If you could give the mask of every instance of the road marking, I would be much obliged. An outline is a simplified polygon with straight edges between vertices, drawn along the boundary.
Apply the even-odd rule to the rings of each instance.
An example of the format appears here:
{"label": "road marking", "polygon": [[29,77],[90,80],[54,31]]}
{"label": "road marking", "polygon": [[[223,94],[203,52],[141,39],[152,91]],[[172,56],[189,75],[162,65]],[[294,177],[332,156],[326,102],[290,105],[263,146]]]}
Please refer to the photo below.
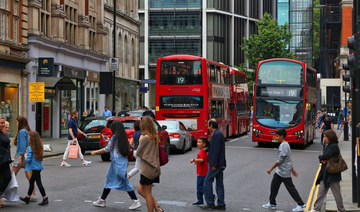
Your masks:
{"label": "road marking", "polygon": [[94,201],[90,200],[85,200],[84,202],[88,203],[92,203]]}
{"label": "road marking", "polygon": [[[314,204],[317,198],[319,186],[316,186],[316,182],[320,171],[321,169],[321,164],[319,164],[319,167],[316,173],[311,190],[310,191],[308,199],[306,205],[306,209],[303,211],[306,212],[310,210],[310,204],[312,209],[313,209]],[[311,203],[313,199],[313,204],[311,204]],[[315,189],[315,194],[314,192]]]}
{"label": "road marking", "polygon": [[187,203],[186,202],[174,201],[165,200],[162,200],[158,201],[159,204],[170,205],[183,206],[181,207],[187,206]]}
{"label": "road marking", "polygon": [[[226,146],[226,148],[242,149],[249,149],[264,150],[272,150],[276,151],[279,149],[277,148],[259,148],[255,146],[248,147],[240,146]],[[291,151],[295,152],[299,152],[314,153],[318,153],[321,151],[319,150],[320,151],[312,150],[302,150],[292,149]]]}
{"label": "road marking", "polygon": [[115,204],[124,204],[124,202],[115,202]]}
{"label": "road marking", "polygon": [[62,200],[60,199],[58,199],[53,201],[57,202],[62,202]]}
{"label": "road marking", "polygon": [[243,211],[251,211],[251,209],[249,208],[243,208]]}

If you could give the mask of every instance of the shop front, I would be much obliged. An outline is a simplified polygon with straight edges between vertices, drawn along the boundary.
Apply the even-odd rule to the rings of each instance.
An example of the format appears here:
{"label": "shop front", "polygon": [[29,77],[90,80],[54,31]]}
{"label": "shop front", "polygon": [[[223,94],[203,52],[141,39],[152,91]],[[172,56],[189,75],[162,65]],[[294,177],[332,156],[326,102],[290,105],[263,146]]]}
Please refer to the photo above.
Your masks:
{"label": "shop front", "polygon": [[99,107],[100,97],[100,73],[98,72],[88,71],[88,74],[86,84],[86,110],[89,114],[90,110],[93,110],[95,115],[98,116],[100,115]]}
{"label": "shop front", "polygon": [[24,105],[26,105],[27,100],[24,96],[28,89],[24,85],[24,80],[22,72],[25,68],[26,63],[16,62],[8,60],[4,60],[0,58],[0,116],[4,117],[6,121],[10,122],[9,129],[9,136],[14,137],[17,132],[16,120],[17,116],[21,115],[26,116]]}

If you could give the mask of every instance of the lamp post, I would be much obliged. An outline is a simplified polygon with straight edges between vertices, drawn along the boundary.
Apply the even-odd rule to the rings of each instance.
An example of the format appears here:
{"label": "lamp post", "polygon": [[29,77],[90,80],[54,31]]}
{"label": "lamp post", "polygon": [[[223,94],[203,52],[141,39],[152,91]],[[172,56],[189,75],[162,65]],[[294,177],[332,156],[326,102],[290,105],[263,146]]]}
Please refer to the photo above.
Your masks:
{"label": "lamp post", "polygon": [[[113,0],[113,58],[117,57],[116,56],[116,7],[117,1],[115,0]],[[112,115],[115,116],[116,116],[115,101],[115,92],[116,72],[117,71],[113,70],[112,75],[113,75],[112,82]]]}

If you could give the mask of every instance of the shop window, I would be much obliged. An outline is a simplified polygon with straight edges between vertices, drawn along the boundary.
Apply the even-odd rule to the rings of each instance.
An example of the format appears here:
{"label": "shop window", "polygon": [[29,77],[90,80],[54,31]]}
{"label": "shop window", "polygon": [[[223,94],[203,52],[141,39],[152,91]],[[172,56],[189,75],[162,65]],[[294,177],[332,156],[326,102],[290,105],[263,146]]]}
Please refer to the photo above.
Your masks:
{"label": "shop window", "polygon": [[5,120],[9,122],[10,123],[9,128],[9,134],[10,138],[15,136],[17,132],[17,128],[15,124],[17,116],[19,115],[18,112],[18,84],[2,83],[0,83],[0,110],[1,114],[0,115],[5,118]]}

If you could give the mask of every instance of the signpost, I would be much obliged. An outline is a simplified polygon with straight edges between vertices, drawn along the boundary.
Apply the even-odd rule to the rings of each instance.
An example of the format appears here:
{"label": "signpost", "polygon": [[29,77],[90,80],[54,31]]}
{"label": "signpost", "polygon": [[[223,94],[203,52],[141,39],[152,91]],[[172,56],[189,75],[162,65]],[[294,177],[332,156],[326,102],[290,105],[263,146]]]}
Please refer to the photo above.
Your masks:
{"label": "signpost", "polygon": [[45,92],[45,82],[29,82],[29,102],[44,102]]}

